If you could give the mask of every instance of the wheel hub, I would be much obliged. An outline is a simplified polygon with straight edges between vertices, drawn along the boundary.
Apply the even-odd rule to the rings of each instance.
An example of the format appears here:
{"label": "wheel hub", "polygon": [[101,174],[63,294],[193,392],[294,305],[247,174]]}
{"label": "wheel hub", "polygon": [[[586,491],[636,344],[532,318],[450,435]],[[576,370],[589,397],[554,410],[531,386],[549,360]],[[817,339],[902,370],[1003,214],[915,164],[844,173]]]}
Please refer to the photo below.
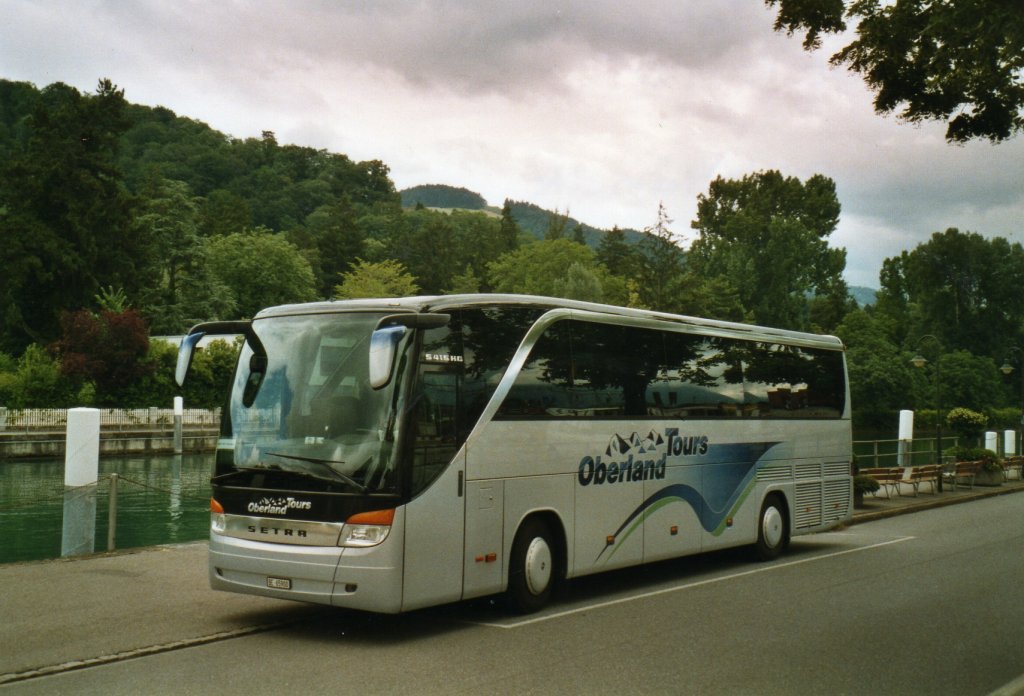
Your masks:
{"label": "wheel hub", "polygon": [[784,520],[780,511],[775,506],[770,506],[765,510],[762,522],[762,528],[763,538],[766,545],[771,548],[775,548],[779,546],[783,540],[784,530]]}
{"label": "wheel hub", "polygon": [[532,594],[537,595],[543,593],[550,583],[552,574],[552,554],[549,546],[543,538],[537,537],[532,540],[527,548],[524,571],[527,587]]}

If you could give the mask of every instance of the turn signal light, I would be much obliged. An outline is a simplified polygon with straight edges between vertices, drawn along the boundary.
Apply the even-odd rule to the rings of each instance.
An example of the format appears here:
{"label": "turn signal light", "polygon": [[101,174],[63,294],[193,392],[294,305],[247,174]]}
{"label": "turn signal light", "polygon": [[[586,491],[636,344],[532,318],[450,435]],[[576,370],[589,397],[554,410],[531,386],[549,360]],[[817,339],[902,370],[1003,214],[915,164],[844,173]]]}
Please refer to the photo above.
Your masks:
{"label": "turn signal light", "polygon": [[211,531],[215,533],[223,533],[226,528],[226,519],[223,506],[216,499],[211,498],[210,504],[211,518]]}
{"label": "turn signal light", "polygon": [[386,509],[355,514],[346,520],[346,524],[379,525],[386,525],[390,526],[393,522],[395,513],[395,509]]}

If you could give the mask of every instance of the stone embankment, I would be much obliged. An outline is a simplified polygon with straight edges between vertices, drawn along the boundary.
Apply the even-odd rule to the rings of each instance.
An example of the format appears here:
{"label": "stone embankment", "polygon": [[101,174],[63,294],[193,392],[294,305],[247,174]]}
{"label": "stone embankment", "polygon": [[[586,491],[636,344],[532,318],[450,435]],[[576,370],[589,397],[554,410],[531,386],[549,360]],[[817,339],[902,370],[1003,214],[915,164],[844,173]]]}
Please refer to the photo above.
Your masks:
{"label": "stone embankment", "polygon": [[[172,409],[101,409],[100,456],[174,453],[174,414]],[[11,410],[0,407],[0,460],[20,458],[62,458],[65,453],[67,411],[60,409]],[[182,420],[183,452],[214,451],[219,433],[220,410],[185,409]]]}

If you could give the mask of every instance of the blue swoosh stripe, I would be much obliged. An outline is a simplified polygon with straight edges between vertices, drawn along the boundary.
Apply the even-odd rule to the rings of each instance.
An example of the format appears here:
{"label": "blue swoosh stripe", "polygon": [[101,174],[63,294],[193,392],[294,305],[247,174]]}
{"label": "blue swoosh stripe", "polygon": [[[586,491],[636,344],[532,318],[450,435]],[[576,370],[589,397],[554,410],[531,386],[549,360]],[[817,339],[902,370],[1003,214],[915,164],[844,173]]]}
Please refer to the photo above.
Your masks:
{"label": "blue swoosh stripe", "polygon": [[[716,475],[705,480],[704,486],[707,498],[691,485],[679,483],[664,486],[646,499],[626,518],[613,535],[614,543],[604,547],[595,559],[596,563],[611,547],[617,549],[648,514],[661,506],[660,503],[678,500],[688,503],[698,516],[703,530],[713,533],[729,515],[733,507],[745,492],[756,473],[764,454],[778,442],[715,446],[709,449],[710,461],[703,466],[713,467],[704,471],[713,471]],[[621,533],[629,527],[629,533],[620,538]]]}

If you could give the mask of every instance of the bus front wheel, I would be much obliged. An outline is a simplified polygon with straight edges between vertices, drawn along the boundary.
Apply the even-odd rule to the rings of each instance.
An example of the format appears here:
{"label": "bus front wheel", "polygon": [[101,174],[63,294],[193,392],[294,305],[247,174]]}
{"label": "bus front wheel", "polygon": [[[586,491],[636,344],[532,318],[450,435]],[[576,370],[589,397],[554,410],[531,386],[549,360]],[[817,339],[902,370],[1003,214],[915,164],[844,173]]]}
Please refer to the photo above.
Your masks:
{"label": "bus front wheel", "polygon": [[532,613],[542,608],[550,599],[556,580],[554,546],[548,526],[539,518],[530,518],[525,521],[519,529],[514,540],[511,553],[508,588],[508,597],[514,609],[522,613]]}
{"label": "bus front wheel", "polygon": [[765,561],[772,560],[778,557],[788,544],[789,539],[787,514],[781,498],[777,495],[769,495],[765,500],[762,506],[759,518],[758,531],[758,539],[755,545],[755,552],[758,559]]}

